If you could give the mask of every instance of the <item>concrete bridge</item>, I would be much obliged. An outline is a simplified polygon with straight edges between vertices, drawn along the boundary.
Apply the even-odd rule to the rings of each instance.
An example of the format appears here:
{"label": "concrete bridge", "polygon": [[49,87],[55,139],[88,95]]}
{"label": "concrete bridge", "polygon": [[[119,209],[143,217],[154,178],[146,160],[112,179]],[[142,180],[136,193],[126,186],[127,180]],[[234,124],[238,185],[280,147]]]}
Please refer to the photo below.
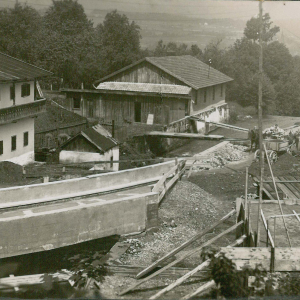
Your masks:
{"label": "concrete bridge", "polygon": [[170,171],[175,165],[174,160],[164,163],[128,170],[48,183],[0,189],[0,258],[8,257],[42,251],[70,245],[112,235],[119,235],[139,232],[157,225],[159,200],[158,193],[152,191],[152,185],[158,181],[162,176]]}

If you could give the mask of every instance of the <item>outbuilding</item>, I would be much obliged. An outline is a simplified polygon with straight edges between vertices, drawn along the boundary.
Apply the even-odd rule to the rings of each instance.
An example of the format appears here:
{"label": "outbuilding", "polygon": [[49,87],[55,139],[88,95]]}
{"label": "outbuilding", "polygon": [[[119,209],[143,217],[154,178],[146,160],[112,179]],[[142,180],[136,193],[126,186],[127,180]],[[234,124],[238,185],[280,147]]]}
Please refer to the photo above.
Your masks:
{"label": "outbuilding", "polygon": [[[68,140],[60,146],[59,162],[67,164],[70,163],[95,162],[95,167],[99,169],[115,171],[118,171],[119,167],[119,163],[113,161],[119,161],[119,145],[117,141],[112,137],[110,133],[101,126],[97,125],[92,127],[85,130],[81,131],[76,135]],[[104,162],[106,163],[99,163]]]}

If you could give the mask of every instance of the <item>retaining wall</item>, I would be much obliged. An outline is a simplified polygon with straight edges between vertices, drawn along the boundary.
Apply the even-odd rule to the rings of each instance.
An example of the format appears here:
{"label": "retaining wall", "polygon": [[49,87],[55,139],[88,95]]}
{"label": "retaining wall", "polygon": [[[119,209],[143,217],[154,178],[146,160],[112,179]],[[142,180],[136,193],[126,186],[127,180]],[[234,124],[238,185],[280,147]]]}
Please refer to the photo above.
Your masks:
{"label": "retaining wall", "polygon": [[88,194],[103,192],[119,188],[129,187],[136,184],[150,182],[158,180],[162,175],[166,173],[175,165],[175,161],[170,161],[162,163],[144,167],[110,173],[93,175],[85,177],[47,183],[6,188],[0,189],[0,206],[9,203],[19,203],[31,201],[43,201],[67,198],[68,197],[80,196]]}
{"label": "retaining wall", "polygon": [[90,200],[79,200],[53,205],[41,206],[28,209],[8,212],[0,214],[0,258],[8,257],[53,249],[79,243],[112,235],[119,235],[139,232],[157,225],[158,219],[158,193],[148,193],[141,195],[137,195],[116,200],[106,201],[96,199]]}

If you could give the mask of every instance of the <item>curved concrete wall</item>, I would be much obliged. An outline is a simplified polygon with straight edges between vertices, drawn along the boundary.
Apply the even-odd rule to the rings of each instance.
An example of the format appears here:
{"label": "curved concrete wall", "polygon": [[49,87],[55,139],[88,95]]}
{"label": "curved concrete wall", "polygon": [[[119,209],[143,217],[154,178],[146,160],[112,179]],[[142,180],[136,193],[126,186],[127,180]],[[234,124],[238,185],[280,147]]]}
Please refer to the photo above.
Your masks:
{"label": "curved concrete wall", "polygon": [[144,167],[110,173],[93,175],[81,178],[78,178],[61,181],[32,185],[15,187],[0,189],[0,207],[9,203],[21,204],[32,201],[39,202],[77,196],[102,192],[134,185],[158,180],[161,176],[169,171],[175,164],[174,160],[162,163]]}

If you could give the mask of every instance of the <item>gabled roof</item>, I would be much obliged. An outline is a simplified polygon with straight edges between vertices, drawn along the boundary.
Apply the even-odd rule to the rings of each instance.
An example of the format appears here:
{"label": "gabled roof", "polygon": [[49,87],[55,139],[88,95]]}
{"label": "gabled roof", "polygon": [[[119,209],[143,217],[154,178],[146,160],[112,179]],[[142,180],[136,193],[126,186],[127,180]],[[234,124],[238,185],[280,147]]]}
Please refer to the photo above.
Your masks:
{"label": "gabled roof", "polygon": [[147,93],[166,94],[170,94],[187,95],[191,92],[191,88],[186,86],[181,85],[163,84],[143,83],[121,82],[102,82],[104,83],[100,83],[97,87],[97,90],[106,90],[121,91],[140,92]]}
{"label": "gabled roof", "polygon": [[99,124],[95,126],[94,126],[83,131],[82,131],[72,138],[68,140],[63,144],[61,145],[61,149],[79,136],[81,135],[82,136],[92,144],[101,152],[103,153],[114,147],[118,145],[118,143],[115,139],[111,137],[110,133],[106,130],[100,125]]}
{"label": "gabled roof", "polygon": [[147,57],[141,60],[107,76],[95,82],[97,83],[105,81],[120,73],[129,69],[145,61],[148,62],[184,83],[189,86],[195,89],[211,86],[228,82],[233,80],[233,79],[219,71],[209,66],[193,56],[187,55],[181,56],[152,57]]}
{"label": "gabled roof", "polygon": [[47,100],[46,105],[46,111],[38,115],[35,120],[35,133],[39,133],[51,131],[55,130],[59,128],[64,128],[82,125],[87,123],[87,119],[60,106],[53,101]]}
{"label": "gabled roof", "polygon": [[53,75],[54,74],[43,69],[27,63],[21,60],[17,59],[5,54],[0,52],[0,81],[11,81],[30,80],[34,79]]}

